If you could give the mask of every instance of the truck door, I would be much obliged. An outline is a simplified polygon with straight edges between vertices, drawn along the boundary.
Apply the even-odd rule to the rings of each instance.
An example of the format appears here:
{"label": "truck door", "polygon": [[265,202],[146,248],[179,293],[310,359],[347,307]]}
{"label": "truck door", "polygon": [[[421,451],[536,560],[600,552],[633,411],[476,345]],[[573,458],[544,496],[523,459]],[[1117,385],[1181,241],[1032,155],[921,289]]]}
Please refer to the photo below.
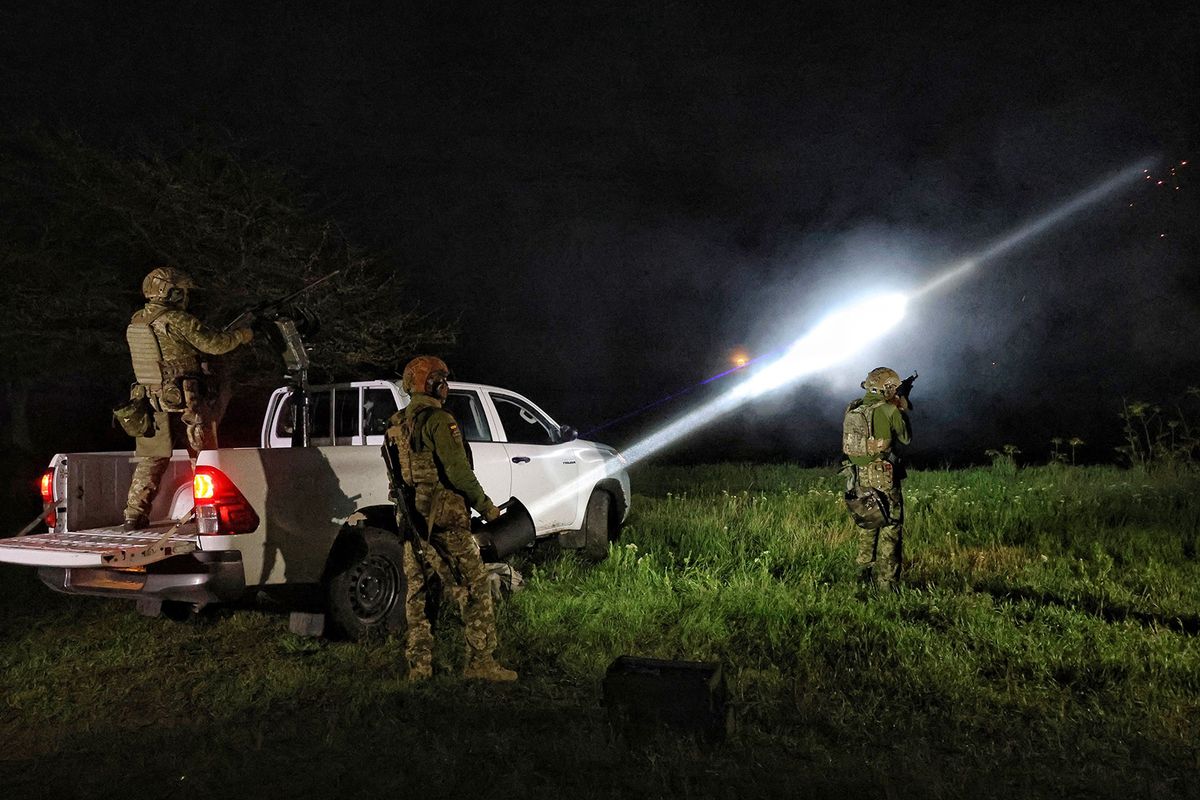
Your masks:
{"label": "truck door", "polygon": [[577,528],[578,488],[574,486],[579,473],[573,442],[559,442],[559,427],[529,402],[510,394],[491,392],[490,396],[504,430],[507,454],[512,466],[512,494],[520,499],[530,509],[538,533]]}
{"label": "truck door", "polygon": [[496,440],[487,419],[478,392],[464,389],[451,389],[444,406],[455,418],[472,457],[475,474],[487,495],[498,505],[508,499],[512,493],[511,478],[512,470],[504,444]]}

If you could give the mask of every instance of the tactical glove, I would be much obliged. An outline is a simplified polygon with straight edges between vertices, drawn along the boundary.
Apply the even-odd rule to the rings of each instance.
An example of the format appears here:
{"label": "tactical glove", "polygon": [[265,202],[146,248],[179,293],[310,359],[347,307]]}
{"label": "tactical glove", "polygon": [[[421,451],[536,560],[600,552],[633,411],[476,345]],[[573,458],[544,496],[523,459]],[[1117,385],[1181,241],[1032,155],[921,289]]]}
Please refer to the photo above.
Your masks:
{"label": "tactical glove", "polygon": [[495,521],[497,519],[501,516],[501,512],[499,508],[489,501],[488,501],[485,508],[481,509],[481,513],[485,520],[489,522]]}

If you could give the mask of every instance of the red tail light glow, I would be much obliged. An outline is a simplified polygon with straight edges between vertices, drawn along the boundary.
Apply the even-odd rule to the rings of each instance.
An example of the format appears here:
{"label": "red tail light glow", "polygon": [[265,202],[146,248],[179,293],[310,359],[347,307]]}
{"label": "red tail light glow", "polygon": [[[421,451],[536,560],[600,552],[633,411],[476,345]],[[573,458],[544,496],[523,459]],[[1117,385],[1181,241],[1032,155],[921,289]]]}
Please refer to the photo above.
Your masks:
{"label": "red tail light glow", "polygon": [[194,499],[197,503],[203,500],[210,500],[214,499],[215,489],[213,477],[209,474],[198,473],[194,475],[193,484],[193,489]]}
{"label": "red tail light glow", "polygon": [[[40,493],[44,505],[51,506],[55,503],[54,490],[54,481],[55,473],[53,468],[44,472],[40,480]],[[53,530],[56,523],[56,515],[54,511],[51,511],[46,515],[45,520],[50,530]]]}
{"label": "red tail light glow", "polygon": [[221,535],[249,533],[257,529],[261,520],[244,496],[224,473],[214,467],[202,465],[196,467],[193,480],[193,497],[200,535]]}

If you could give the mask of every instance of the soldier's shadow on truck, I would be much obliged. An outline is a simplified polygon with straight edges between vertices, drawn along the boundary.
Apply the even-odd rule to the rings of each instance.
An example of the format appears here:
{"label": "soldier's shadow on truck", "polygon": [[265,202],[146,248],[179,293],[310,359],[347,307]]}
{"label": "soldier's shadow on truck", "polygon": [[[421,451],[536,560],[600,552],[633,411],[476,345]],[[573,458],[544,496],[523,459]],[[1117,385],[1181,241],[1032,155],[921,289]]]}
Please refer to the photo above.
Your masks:
{"label": "soldier's shadow on truck", "polygon": [[360,497],[347,495],[326,451],[315,448],[264,449],[259,451],[266,488],[264,524],[265,532],[259,564],[245,564],[248,584],[258,586],[260,595],[291,609],[317,610],[322,606],[321,582],[331,548],[346,525],[346,519],[358,510]]}

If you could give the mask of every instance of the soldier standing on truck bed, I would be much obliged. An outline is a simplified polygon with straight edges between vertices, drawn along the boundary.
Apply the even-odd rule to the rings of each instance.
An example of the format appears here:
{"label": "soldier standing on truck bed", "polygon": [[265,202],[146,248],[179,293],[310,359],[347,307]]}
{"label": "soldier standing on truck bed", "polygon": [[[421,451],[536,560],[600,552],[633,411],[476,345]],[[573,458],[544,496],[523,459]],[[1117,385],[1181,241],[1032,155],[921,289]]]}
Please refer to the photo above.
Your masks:
{"label": "soldier standing on truck bed", "polygon": [[[173,267],[159,267],[148,274],[141,285],[147,304],[134,314],[126,331],[136,382],[131,391],[131,404],[116,412],[126,432],[136,437],[135,455],[139,458],[133,475],[124,516],[126,531],[147,528],[150,506],[174,449],[187,449],[194,460],[199,451],[217,447],[216,422],[212,417],[213,386],[208,385],[208,369],[203,355],[221,355],[251,341],[254,335],[248,327],[226,332],[212,330],[187,311],[188,291],[197,287],[185,273]],[[141,410],[122,416],[122,410]]]}
{"label": "soldier standing on truck bed", "polygon": [[477,543],[471,533],[468,503],[490,521],[499,517],[500,511],[486,495],[472,470],[457,421],[442,405],[448,395],[449,367],[439,358],[421,355],[408,363],[403,372],[402,387],[412,401],[390,418],[387,439],[394,447],[401,475],[392,477],[413,529],[404,546],[407,633],[406,652],[411,680],[431,677],[433,640],[426,604],[429,578],[439,573],[458,605],[465,628],[466,656],[463,677],[495,681],[516,681],[517,673],[498,664],[493,656],[498,645],[492,596]]}
{"label": "soldier standing on truck bed", "polygon": [[879,367],[872,370],[861,385],[867,394],[849,404],[844,415],[843,434],[843,450],[848,459],[843,468],[847,478],[846,504],[860,530],[857,562],[861,580],[881,588],[896,589],[901,574],[904,512],[901,484],[905,474],[897,452],[898,446],[910,444],[911,436],[908,418],[909,404],[907,392],[916,376],[904,381],[891,368]]}

